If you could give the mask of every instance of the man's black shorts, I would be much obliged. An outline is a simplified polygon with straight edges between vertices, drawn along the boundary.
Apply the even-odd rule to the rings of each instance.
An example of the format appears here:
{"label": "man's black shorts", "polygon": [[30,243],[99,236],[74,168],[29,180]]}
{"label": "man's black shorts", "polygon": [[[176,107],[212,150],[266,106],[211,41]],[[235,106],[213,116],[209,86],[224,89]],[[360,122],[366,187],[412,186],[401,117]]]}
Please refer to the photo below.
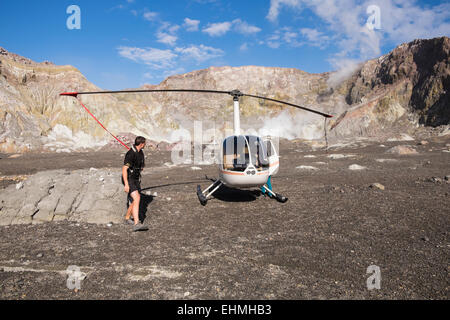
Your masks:
{"label": "man's black shorts", "polygon": [[[141,190],[140,180],[128,177],[129,190],[128,197],[128,201],[130,202],[134,201],[133,200],[131,196],[132,193],[137,190],[140,194]],[[122,183],[124,186],[124,181],[122,176]]]}

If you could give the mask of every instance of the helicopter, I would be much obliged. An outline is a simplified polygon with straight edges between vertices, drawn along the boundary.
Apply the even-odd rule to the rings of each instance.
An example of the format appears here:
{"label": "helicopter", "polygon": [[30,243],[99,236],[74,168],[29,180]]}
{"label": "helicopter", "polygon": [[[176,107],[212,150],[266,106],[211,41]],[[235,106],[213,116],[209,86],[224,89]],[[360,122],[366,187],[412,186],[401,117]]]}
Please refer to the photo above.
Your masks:
{"label": "helicopter", "polygon": [[202,191],[201,185],[197,185],[197,196],[201,204],[205,206],[215,192],[223,185],[237,189],[262,188],[275,199],[283,204],[289,199],[280,194],[273,192],[267,185],[269,177],[276,174],[279,170],[280,162],[278,152],[272,142],[270,137],[263,138],[258,136],[241,134],[240,119],[240,106],[239,101],[240,97],[248,97],[270,101],[286,105],[297,108],[320,115],[326,119],[334,116],[288,102],[260,96],[243,93],[239,90],[226,91],[191,89],[146,89],[141,90],[102,91],[84,92],[65,92],[60,94],[60,96],[67,96],[76,98],[89,114],[111,135],[124,146],[129,149],[130,148],[112,134],[86,107],[77,96],[81,95],[131,93],[183,92],[226,94],[232,96],[234,108],[233,109],[234,130],[233,135],[226,138],[223,141],[219,157],[224,161],[219,161],[218,170],[219,170],[218,179],[210,179],[214,182]]}

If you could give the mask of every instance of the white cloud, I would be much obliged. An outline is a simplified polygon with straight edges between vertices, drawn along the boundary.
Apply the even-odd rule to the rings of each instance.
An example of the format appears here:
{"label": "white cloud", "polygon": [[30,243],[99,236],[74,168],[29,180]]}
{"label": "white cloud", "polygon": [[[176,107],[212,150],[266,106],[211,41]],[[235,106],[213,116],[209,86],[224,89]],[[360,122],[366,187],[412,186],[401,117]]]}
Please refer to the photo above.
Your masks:
{"label": "white cloud", "polygon": [[[325,43],[335,45],[337,52],[329,58],[329,62],[336,68],[342,68],[346,71],[351,70],[356,62],[374,58],[381,55],[381,46],[386,45],[398,45],[404,42],[408,42],[418,38],[431,38],[450,34],[450,4],[446,3],[434,6],[428,5],[419,5],[417,1],[409,0],[315,0],[271,0],[270,8],[266,18],[272,22],[276,22],[283,7],[299,12],[305,8],[310,9],[325,25],[324,31],[311,28],[304,28],[300,30],[303,37],[307,40],[309,45],[320,46]],[[380,10],[381,29],[370,30],[365,24],[369,17],[366,10],[371,5],[379,6]],[[281,43],[270,38],[266,43],[271,47],[275,47]],[[285,34],[284,41],[291,40],[295,37],[288,38]]]}
{"label": "white cloud", "polygon": [[329,36],[324,35],[324,33],[317,30],[318,29],[307,28],[303,28],[301,29],[300,30],[301,34],[308,40],[310,45],[315,46],[322,48],[324,48],[327,44],[329,42],[330,38]]}
{"label": "white cloud", "polygon": [[[327,31],[334,33],[342,55],[360,53],[362,58],[374,57],[380,53],[380,47],[382,43],[390,42],[397,44],[410,41],[417,38],[428,38],[450,34],[450,25],[447,21],[450,17],[450,3],[433,6],[421,7],[415,1],[407,0],[368,0],[362,1],[346,0],[272,0],[267,18],[272,21],[277,21],[281,6],[290,7],[299,10],[305,7],[311,10],[326,23]],[[381,30],[370,30],[364,25],[369,16],[366,11],[370,5],[379,6],[381,13]],[[301,32],[313,44],[319,41],[326,41],[330,38],[317,30],[305,28]]]}
{"label": "white cloud", "polygon": [[[185,68],[180,64],[181,60],[188,61],[192,61],[196,63],[200,63],[205,61],[224,56],[225,52],[223,50],[202,45],[191,45],[187,47],[177,47],[173,49],[162,50],[155,48],[144,48],[121,46],[117,48],[119,55],[123,57],[139,63],[144,64],[155,70],[164,70],[160,75],[166,76],[178,73],[185,72]],[[146,72],[143,78],[155,78],[154,73]]]}
{"label": "white cloud", "polygon": [[199,30],[199,26],[200,22],[199,20],[195,20],[187,18],[186,19],[185,17],[183,26],[185,27],[187,31],[192,32],[197,31]]}
{"label": "white cloud", "polygon": [[173,67],[174,62],[173,60],[178,56],[171,51],[173,50],[163,50],[155,48],[142,48],[121,46],[118,49],[119,55],[123,57],[134,61],[139,63],[143,63],[155,69],[165,69]]}
{"label": "white cloud", "polygon": [[214,37],[217,36],[221,36],[227,33],[230,29],[232,25],[232,23],[230,22],[221,22],[223,23],[218,23],[208,24],[208,26],[203,29],[202,32],[208,33],[209,35]]}
{"label": "white cloud", "polygon": [[266,42],[269,47],[275,49],[279,48],[281,44],[280,39],[279,31],[276,32],[276,33],[268,37],[267,42]]}
{"label": "white cloud", "polygon": [[159,28],[156,34],[157,39],[158,42],[173,46],[175,45],[178,38],[175,33],[179,30],[180,26],[176,25],[173,25],[167,22],[163,22],[161,26]]}
{"label": "white cloud", "polygon": [[225,34],[233,28],[235,32],[242,33],[240,34],[248,35],[255,34],[261,31],[261,28],[251,25],[246,22],[240,19],[236,19],[231,22],[227,22],[208,24],[202,31],[209,34],[211,36],[221,36]]}
{"label": "white cloud", "polygon": [[242,19],[235,19],[233,22],[234,28],[237,32],[243,34],[248,35],[257,33],[261,31],[261,29],[255,26],[250,25],[246,22],[241,20]]}
{"label": "white cloud", "polygon": [[301,0],[271,0],[270,3],[271,3],[268,15],[267,14],[267,19],[268,19],[274,23],[277,19],[279,14],[280,8],[283,5],[289,6],[295,8],[299,8],[300,6]]}
{"label": "white cloud", "polygon": [[[178,25],[172,25],[168,24],[165,28],[169,33],[173,34],[179,30],[180,28],[180,26]],[[163,29],[164,31],[164,28]]]}
{"label": "white cloud", "polygon": [[202,62],[211,59],[220,57],[224,55],[224,51],[220,49],[209,47],[202,44],[198,46],[193,45],[184,48],[178,47],[175,50],[175,52],[179,53],[185,58],[192,59],[198,62]]}
{"label": "white cloud", "polygon": [[143,14],[144,19],[148,20],[149,21],[155,21],[158,16],[158,13],[157,12],[147,11]]}
{"label": "white cloud", "polygon": [[283,36],[283,40],[288,43],[294,43],[298,37],[298,33],[289,31],[286,31]]}
{"label": "white cloud", "polygon": [[174,46],[178,38],[177,36],[168,34],[163,32],[157,32],[157,38],[158,38],[157,42],[163,43],[172,46]]}
{"label": "white cloud", "polygon": [[239,48],[240,51],[247,51],[248,49],[248,45],[247,43],[243,43]]}
{"label": "white cloud", "polygon": [[292,47],[299,47],[305,44],[305,43],[298,40],[299,35],[298,32],[293,31],[292,28],[288,27],[284,27],[275,31],[273,34],[268,37],[265,43],[271,48],[275,49],[279,48],[282,44],[286,44]]}

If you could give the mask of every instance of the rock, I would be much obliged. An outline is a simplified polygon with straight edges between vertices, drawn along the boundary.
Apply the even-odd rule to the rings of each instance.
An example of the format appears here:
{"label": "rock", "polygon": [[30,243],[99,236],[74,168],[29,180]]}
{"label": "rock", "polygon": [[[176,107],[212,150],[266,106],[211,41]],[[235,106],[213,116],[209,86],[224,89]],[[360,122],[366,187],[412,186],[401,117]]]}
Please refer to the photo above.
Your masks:
{"label": "rock", "polygon": [[443,182],[444,181],[440,178],[437,177],[433,177],[428,180],[429,181],[435,183],[439,183],[439,184]]}
{"label": "rock", "polygon": [[425,236],[426,237],[423,237],[420,239],[424,241],[427,242],[430,240],[429,238]]}
{"label": "rock", "polygon": [[24,184],[22,183],[24,182],[18,182],[20,183],[16,184],[15,188],[16,186],[16,190],[22,189]]}
{"label": "rock", "polygon": [[38,253],[36,257],[38,258],[42,258],[44,255],[41,253],[39,253],[39,255]]}
{"label": "rock", "polygon": [[376,159],[377,162],[383,163],[387,162],[385,163],[391,163],[398,162],[398,160],[396,159]]}
{"label": "rock", "polygon": [[386,153],[396,154],[401,155],[405,155],[418,154],[418,153],[415,149],[410,146],[404,145],[399,145],[401,146],[396,146],[387,150]]}
{"label": "rock", "polygon": [[374,183],[370,185],[370,188],[376,188],[381,190],[385,190],[385,186],[379,183]]}
{"label": "rock", "polygon": [[[94,175],[89,169],[73,171],[70,175],[64,170],[43,171],[30,176],[23,183],[22,188],[17,189],[13,186],[5,189],[0,193],[1,203],[0,225],[21,224],[36,224],[48,222],[65,220],[100,224],[115,223],[120,222],[123,214],[121,209],[124,200],[120,192],[122,187],[120,183],[103,184],[97,177],[106,175],[111,171],[102,169]],[[115,180],[121,173],[114,173],[111,179]]]}
{"label": "rock", "polygon": [[351,155],[337,154],[332,154],[328,155],[328,158],[335,159],[340,159],[352,157],[355,157],[355,155]]}
{"label": "rock", "polygon": [[170,168],[176,166],[176,164],[169,162],[165,162],[163,165]]}
{"label": "rock", "polygon": [[428,141],[423,140],[419,142],[418,145],[427,145],[428,143]]}
{"label": "rock", "polygon": [[316,170],[320,170],[317,168],[312,166],[308,166],[302,165],[301,166],[297,166],[296,169],[305,170],[311,170],[315,171]]}
{"label": "rock", "polygon": [[446,181],[450,181],[450,175],[446,175],[448,176],[444,176],[446,177],[444,178]]}
{"label": "rock", "polygon": [[353,164],[349,166],[348,169],[353,171],[358,170],[363,170],[367,169],[366,167],[355,164]]}

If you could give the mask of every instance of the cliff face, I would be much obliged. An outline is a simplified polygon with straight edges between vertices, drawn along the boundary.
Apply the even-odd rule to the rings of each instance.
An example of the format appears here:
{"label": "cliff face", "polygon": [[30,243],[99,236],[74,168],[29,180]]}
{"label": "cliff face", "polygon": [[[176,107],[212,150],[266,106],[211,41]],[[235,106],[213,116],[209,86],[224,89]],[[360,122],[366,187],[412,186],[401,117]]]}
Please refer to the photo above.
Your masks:
{"label": "cliff face", "polygon": [[446,37],[427,40],[416,40],[410,43],[399,46],[390,53],[375,60],[369,61],[348,81],[347,85],[349,89],[346,93],[346,102],[351,105],[359,103],[382,96],[376,108],[382,110],[394,105],[400,106],[415,115],[421,124],[429,126],[437,126],[449,124],[450,120],[450,39]]}
{"label": "cliff face", "polygon": [[[362,64],[352,77],[336,87],[330,88],[327,83],[331,73],[311,74],[295,69],[248,66],[244,67],[215,67],[170,77],[157,86],[143,86],[156,89],[179,88],[229,90],[238,89],[243,92],[291,102],[336,115],[328,124],[331,139],[359,136],[383,137],[396,127],[411,134],[417,127],[418,123],[428,126],[448,125],[450,121],[449,91],[450,85],[450,38],[444,37],[427,40],[418,40],[399,46],[389,54]],[[70,66],[57,66],[48,62],[36,63],[0,48],[0,152],[23,152],[33,150],[69,150],[103,146],[111,137],[97,125],[72,97],[58,97],[60,92],[101,90],[91,83],[76,69]],[[192,130],[195,120],[210,122],[219,130],[231,129],[233,104],[231,97],[224,95],[185,93],[130,94],[81,96],[82,100],[101,121],[115,134],[126,133],[140,134],[156,141],[177,139],[171,135],[179,129]],[[285,107],[261,100],[244,97],[241,101],[241,120],[243,128],[255,132],[268,127],[277,129],[280,136],[288,138],[321,138],[323,134],[323,118],[299,110]]]}
{"label": "cliff face", "polygon": [[[75,122],[76,118],[70,108],[70,103],[63,103],[58,99],[58,95],[65,87],[95,89],[96,87],[88,82],[76,68],[69,66],[56,66],[48,62],[36,63],[30,60],[8,52],[0,47],[0,151],[7,152],[22,152],[41,148],[43,144],[43,137],[47,136],[56,124],[70,121]],[[62,114],[67,111],[65,115]]]}

